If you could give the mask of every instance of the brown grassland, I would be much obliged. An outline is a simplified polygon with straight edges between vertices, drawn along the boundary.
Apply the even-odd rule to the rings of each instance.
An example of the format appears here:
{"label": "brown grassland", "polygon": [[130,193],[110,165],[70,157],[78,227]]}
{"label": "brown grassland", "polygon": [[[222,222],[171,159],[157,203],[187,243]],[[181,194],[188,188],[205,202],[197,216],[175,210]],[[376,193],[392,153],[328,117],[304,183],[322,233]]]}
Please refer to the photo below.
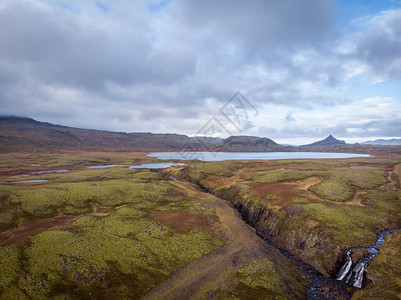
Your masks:
{"label": "brown grassland", "polygon": [[[146,295],[146,299],[211,298],[219,299],[224,298],[301,298],[305,296],[306,283],[299,269],[291,264],[280,252],[266,245],[238,215],[229,203],[202,191],[194,184],[174,181],[159,173],[146,170],[137,170],[121,167],[89,169],[90,165],[129,165],[155,161],[143,153],[93,152],[71,152],[65,153],[33,154],[0,154],[0,264],[2,268],[0,275],[0,299],[138,299]],[[59,173],[32,174],[31,172],[66,169],[71,171]],[[16,181],[40,179],[48,182],[19,183]]]}
{"label": "brown grassland", "polygon": [[[0,154],[0,299],[239,299],[306,298],[307,279],[300,269],[274,247],[267,245],[260,236],[313,267],[325,276],[335,276],[346,248],[356,246],[368,246],[375,242],[377,233],[384,229],[401,227],[401,155],[345,159],[258,161],[192,162],[180,167],[172,167],[162,172],[130,169],[122,166],[92,169],[86,167],[96,165],[130,165],[158,161],[141,152],[109,152],[72,151],[62,153]],[[401,265],[397,254],[401,252],[400,233],[393,233],[367,269],[364,289],[354,292],[355,299],[380,299],[401,297]],[[36,174],[29,172],[69,169],[65,172]],[[45,182],[17,183],[22,180],[48,180]],[[175,181],[164,175],[172,175],[181,180]]]}
{"label": "brown grassland", "polygon": [[[240,161],[205,163],[201,162],[187,166],[171,168],[165,172],[187,181],[197,183],[213,194],[230,202],[240,213],[243,219],[254,228],[259,235],[269,240],[271,244],[287,251],[299,259],[307,263],[326,276],[335,276],[341,262],[345,249],[356,246],[369,246],[376,242],[376,234],[385,229],[401,227],[401,192],[400,188],[401,160],[400,156],[376,156],[378,157],[327,160],[290,160],[257,162],[253,161]],[[386,268],[386,278],[392,278],[387,285],[382,285],[383,275],[379,276],[376,270],[384,267],[385,254],[372,263],[372,267],[366,269],[367,293],[357,292],[354,297],[367,297],[374,294],[370,299],[377,299],[378,295],[398,295],[401,288],[399,277],[400,267],[393,263],[391,268]],[[384,249],[391,248],[394,253],[400,252],[399,243],[391,242]]]}

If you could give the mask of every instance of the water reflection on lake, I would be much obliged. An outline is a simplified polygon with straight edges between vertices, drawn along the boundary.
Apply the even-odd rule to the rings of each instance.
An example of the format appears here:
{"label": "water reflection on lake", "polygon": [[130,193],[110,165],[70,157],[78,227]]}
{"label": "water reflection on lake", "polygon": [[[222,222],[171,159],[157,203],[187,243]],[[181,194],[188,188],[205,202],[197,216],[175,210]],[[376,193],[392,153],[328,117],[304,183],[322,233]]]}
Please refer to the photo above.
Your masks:
{"label": "water reflection on lake", "polygon": [[162,163],[147,163],[139,165],[97,165],[87,167],[89,168],[102,168],[121,167],[126,167],[132,169],[162,169],[167,168],[173,166],[184,165],[186,165],[182,163],[164,162]]}
{"label": "water reflection on lake", "polygon": [[27,172],[27,174],[40,174],[55,173],[59,173],[71,171],[68,169],[62,169],[60,170],[49,170],[37,171]]}
{"label": "water reflection on lake", "polygon": [[90,166],[87,168],[104,168],[119,167],[129,167],[129,165],[93,165],[95,166]]}
{"label": "water reflection on lake", "polygon": [[177,166],[186,165],[182,163],[173,163],[167,162],[165,163],[151,163],[143,164],[135,166],[131,166],[128,168],[135,169],[145,169],[143,168],[150,169],[162,169],[167,168],[173,166]]}
{"label": "water reflection on lake", "polygon": [[147,155],[147,156],[159,159],[173,159],[190,160],[197,159],[203,161],[214,161],[237,160],[266,160],[289,159],[322,159],[345,158],[365,157],[369,157],[372,155],[365,154],[343,153],[310,152],[155,152]]}
{"label": "water reflection on lake", "polygon": [[48,180],[25,180],[21,181],[14,181],[11,183],[37,183],[48,182]]}

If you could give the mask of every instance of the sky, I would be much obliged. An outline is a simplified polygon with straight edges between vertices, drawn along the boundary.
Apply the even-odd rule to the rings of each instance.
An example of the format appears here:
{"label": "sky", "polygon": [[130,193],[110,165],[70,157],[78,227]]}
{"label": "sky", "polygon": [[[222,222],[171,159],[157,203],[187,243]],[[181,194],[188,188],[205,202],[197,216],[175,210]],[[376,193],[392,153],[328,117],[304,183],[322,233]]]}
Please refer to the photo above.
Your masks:
{"label": "sky", "polygon": [[202,135],[225,137],[232,135],[250,135],[270,138],[279,143],[300,145],[324,138],[330,134],[349,143],[401,137],[401,0],[252,0],[248,1],[234,0],[140,0],[0,0],[0,115],[26,116],[41,121],[81,128],[131,132],[178,133],[191,136]]}

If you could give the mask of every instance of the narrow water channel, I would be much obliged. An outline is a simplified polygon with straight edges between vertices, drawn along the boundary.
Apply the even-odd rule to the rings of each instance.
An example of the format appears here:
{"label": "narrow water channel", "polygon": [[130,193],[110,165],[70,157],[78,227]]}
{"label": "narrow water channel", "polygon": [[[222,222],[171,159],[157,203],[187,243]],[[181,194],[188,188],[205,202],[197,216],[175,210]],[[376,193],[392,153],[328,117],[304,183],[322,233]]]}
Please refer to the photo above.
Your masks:
{"label": "narrow water channel", "polygon": [[[378,234],[378,238],[375,244],[371,246],[365,247],[354,247],[350,248],[345,251],[345,257],[342,266],[339,271],[337,275],[337,280],[344,282],[358,288],[363,288],[364,271],[375,256],[379,255],[379,247],[383,245],[387,236],[392,233],[396,231],[401,231],[401,228],[395,228],[382,231]],[[356,264],[353,264],[352,257],[353,250],[363,250],[368,253],[362,258],[360,258]]]}
{"label": "narrow water channel", "polygon": [[[348,287],[359,288],[363,288],[364,271],[375,256],[379,255],[379,247],[383,245],[388,235],[396,231],[401,231],[401,228],[395,228],[382,231],[377,236],[378,238],[375,244],[367,247],[354,247],[350,248],[345,251],[345,257],[336,277],[325,277],[317,271],[311,266],[296,258],[288,252],[273,245],[266,239],[261,237],[265,242],[267,244],[277,249],[297,266],[301,268],[305,276],[310,279],[307,289],[307,299],[312,300],[337,299],[351,299],[353,293]],[[359,259],[357,263],[353,265],[352,258],[352,251],[357,249],[364,250],[368,253],[363,258]],[[162,173],[163,175],[172,180],[180,180],[169,174]],[[206,188],[199,184],[197,185],[203,192],[210,193]]]}
{"label": "narrow water channel", "polygon": [[305,263],[301,260],[296,258],[288,252],[269,243],[268,239],[264,239],[265,243],[275,248],[281,252],[285,256],[294,264],[299,267],[300,267],[305,277],[308,279],[309,283],[307,287],[307,299],[310,300],[340,299],[351,299],[352,295],[353,294],[348,291],[349,285],[340,281],[336,280],[336,278],[330,277],[325,277],[311,266]]}
{"label": "narrow water channel", "polygon": [[[352,286],[355,288],[363,288],[364,271],[375,256],[379,255],[379,247],[384,244],[388,235],[397,231],[401,231],[401,228],[395,228],[382,231],[377,236],[377,240],[375,244],[367,247],[354,247],[350,248],[345,251],[345,257],[336,277],[327,278],[320,274],[313,268],[302,261],[297,259],[288,252],[276,247],[277,249],[294,263],[302,269],[304,274],[310,278],[310,281],[307,289],[308,299],[310,300],[333,299],[351,299],[352,295],[349,291],[349,287]],[[352,263],[352,254],[353,250],[363,250],[368,253],[354,264]],[[272,245],[265,239],[264,239],[267,244]]]}

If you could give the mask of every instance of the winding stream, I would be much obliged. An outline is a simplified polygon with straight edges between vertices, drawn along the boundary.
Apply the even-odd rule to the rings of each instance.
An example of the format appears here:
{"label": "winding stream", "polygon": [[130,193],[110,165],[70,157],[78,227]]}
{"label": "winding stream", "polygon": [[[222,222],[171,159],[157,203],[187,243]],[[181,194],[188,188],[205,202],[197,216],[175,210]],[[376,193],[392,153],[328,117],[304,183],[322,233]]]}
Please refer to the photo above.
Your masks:
{"label": "winding stream", "polygon": [[[378,238],[375,244],[371,246],[365,247],[353,247],[346,250],[345,254],[345,258],[343,263],[337,275],[337,280],[350,284],[358,288],[362,288],[364,275],[364,270],[375,256],[379,255],[379,247],[383,245],[387,236],[392,233],[396,231],[401,231],[401,228],[395,228],[382,231],[378,234]],[[368,255],[358,260],[358,261],[354,266],[352,260],[352,254],[353,250],[364,250],[368,252]]]}
{"label": "winding stream", "polygon": [[[301,268],[303,272],[309,279],[309,284],[307,288],[307,299],[311,300],[330,299],[351,299],[353,292],[348,291],[351,284],[354,288],[363,288],[364,271],[375,256],[379,255],[379,247],[384,244],[388,235],[397,231],[401,231],[401,228],[395,228],[382,231],[377,235],[377,240],[375,244],[367,247],[353,247],[346,250],[344,260],[336,277],[325,277],[314,269],[313,267],[296,258],[288,252],[275,246],[270,244],[268,240],[261,236],[265,243],[277,249],[296,265]],[[355,264],[352,261],[352,250],[364,250],[368,253]],[[161,173],[172,180],[180,180],[169,174]],[[209,193],[209,191],[198,183],[198,187],[202,189],[205,192]]]}
{"label": "winding stream", "polygon": [[304,275],[309,281],[307,288],[307,299],[310,300],[338,299],[351,299],[352,295],[348,290],[349,285],[340,281],[338,281],[332,277],[325,277],[311,266],[307,264],[301,260],[295,257],[287,251],[280,248],[274,245],[270,244],[268,240],[261,237],[265,242],[267,244],[273,247],[278,250],[294,264],[299,267],[302,271]]}
{"label": "winding stream", "polygon": [[[351,285],[356,288],[363,288],[364,271],[375,256],[379,255],[379,247],[384,244],[387,236],[392,233],[397,231],[401,231],[401,228],[395,228],[382,231],[377,236],[378,238],[375,244],[367,247],[354,247],[350,248],[345,251],[345,258],[337,274],[336,278],[327,278],[320,274],[312,267],[306,264],[302,261],[296,258],[286,251],[279,248],[275,247],[277,249],[302,269],[304,274],[310,278],[310,282],[307,288],[308,300],[329,299],[322,291],[329,291],[329,295],[334,296],[333,300],[338,297],[348,299],[352,298],[352,294],[348,292],[347,288]],[[357,264],[353,264],[352,259],[352,250],[364,250],[369,254],[358,260]],[[271,245],[265,238],[264,240],[267,244]]]}

